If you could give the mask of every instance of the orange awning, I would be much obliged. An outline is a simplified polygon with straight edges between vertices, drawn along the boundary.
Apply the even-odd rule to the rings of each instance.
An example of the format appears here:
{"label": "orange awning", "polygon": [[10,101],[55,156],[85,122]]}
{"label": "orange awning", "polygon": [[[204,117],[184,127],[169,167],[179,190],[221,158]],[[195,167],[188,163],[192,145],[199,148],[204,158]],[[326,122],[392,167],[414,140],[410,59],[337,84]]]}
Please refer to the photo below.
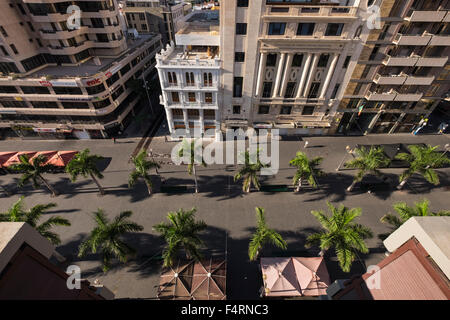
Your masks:
{"label": "orange awning", "polygon": [[55,166],[64,167],[67,165],[78,152],[79,151],[59,151],[49,159],[46,164],[50,164]]}
{"label": "orange awning", "polygon": [[7,160],[3,165],[4,167],[8,167],[14,164],[19,164],[20,162],[19,156],[25,155],[29,157],[29,158],[33,157],[36,153],[36,151],[20,151],[22,152],[18,152]]}
{"label": "orange awning", "polygon": [[47,161],[59,151],[40,151],[36,153],[30,160],[31,164],[34,160],[34,159],[40,155],[44,155],[47,160]]}
{"label": "orange awning", "polygon": [[5,152],[0,152],[0,167],[3,167],[6,162],[13,156],[18,153],[16,151],[10,152],[12,151],[9,151]]}

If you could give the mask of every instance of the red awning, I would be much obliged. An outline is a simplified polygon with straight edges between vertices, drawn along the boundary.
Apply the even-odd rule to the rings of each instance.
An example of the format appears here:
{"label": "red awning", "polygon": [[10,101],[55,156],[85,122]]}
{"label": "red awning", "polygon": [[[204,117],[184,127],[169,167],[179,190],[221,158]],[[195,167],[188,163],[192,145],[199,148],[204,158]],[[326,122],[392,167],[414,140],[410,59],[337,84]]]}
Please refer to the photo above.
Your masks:
{"label": "red awning", "polygon": [[47,160],[47,161],[57,153],[59,151],[39,151],[41,152],[37,152],[30,160],[30,163],[33,163],[34,159],[40,155],[44,155]]}
{"label": "red awning", "polygon": [[36,153],[36,151],[20,151],[22,152],[18,152],[7,160],[3,165],[4,167],[8,167],[14,164],[19,164],[20,162],[20,156],[25,155],[29,157],[29,158],[33,157]]}
{"label": "red awning", "polygon": [[12,152],[10,151],[6,151],[8,152],[0,152],[0,167],[4,167],[4,164],[13,156],[18,153],[16,151]]}
{"label": "red awning", "polygon": [[79,151],[59,151],[49,159],[46,164],[50,164],[55,166],[64,167],[67,165],[78,152]]}

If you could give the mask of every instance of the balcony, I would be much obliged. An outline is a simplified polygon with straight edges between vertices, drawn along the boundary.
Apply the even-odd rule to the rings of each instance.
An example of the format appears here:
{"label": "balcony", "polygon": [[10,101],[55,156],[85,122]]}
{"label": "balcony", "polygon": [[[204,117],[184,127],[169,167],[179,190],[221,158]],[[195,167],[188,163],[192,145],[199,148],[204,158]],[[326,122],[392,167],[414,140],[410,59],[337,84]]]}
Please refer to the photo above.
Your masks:
{"label": "balcony", "polygon": [[450,35],[433,35],[433,36],[429,45],[434,46],[450,46]]}
{"label": "balcony", "polygon": [[442,22],[450,22],[450,11],[447,11],[447,13],[445,17]]}
{"label": "balcony", "polygon": [[441,22],[446,16],[447,11],[413,11],[410,17],[407,17],[404,19],[410,22]]}
{"label": "balcony", "polygon": [[66,54],[70,55],[78,53],[84,50],[89,48],[93,46],[93,41],[85,41],[81,43],[79,43],[75,46],[69,46],[65,47],[59,46],[48,46],[49,52],[49,53],[58,55],[62,54]]}
{"label": "balcony", "polygon": [[395,101],[411,102],[418,101],[422,98],[423,94],[424,93],[407,93],[405,94],[397,93],[394,100]]}
{"label": "balcony", "polygon": [[394,101],[396,95],[395,91],[390,91],[392,92],[382,93],[377,93],[369,92],[367,96],[366,94],[366,99],[369,101]]}
{"label": "balcony", "polygon": [[316,20],[320,20],[334,18],[334,20],[339,20],[341,19],[346,20],[351,19],[355,19],[358,11],[358,7],[344,6],[293,6],[285,6],[281,7],[274,4],[266,6],[266,10],[263,14],[263,19],[267,20],[271,20],[281,18],[289,20],[292,19],[298,19],[298,17],[308,17],[313,18]]}
{"label": "balcony", "polygon": [[412,66],[416,65],[417,62],[420,57],[419,56],[399,57],[394,57],[387,55],[387,56],[383,62],[384,65],[389,66]]}
{"label": "balcony", "polygon": [[419,57],[417,62],[416,66],[429,67],[443,67],[447,63],[448,57]]}
{"label": "balcony", "polygon": [[397,45],[416,46],[424,46],[428,45],[428,44],[432,38],[432,35],[425,32],[421,35],[409,35],[397,34],[392,42]]}
{"label": "balcony", "polygon": [[390,76],[377,74],[374,79],[374,82],[380,85],[403,85],[406,80],[407,80],[407,76],[405,75],[398,75]]}
{"label": "balcony", "polygon": [[39,30],[40,34],[43,39],[54,40],[67,39],[84,34],[88,33],[88,28],[87,26],[83,26],[79,29],[69,30],[60,30],[56,31],[50,30]]}
{"label": "balcony", "polygon": [[412,76],[408,76],[404,84],[405,85],[431,85],[435,78],[435,76],[423,77],[417,76],[419,77]]}

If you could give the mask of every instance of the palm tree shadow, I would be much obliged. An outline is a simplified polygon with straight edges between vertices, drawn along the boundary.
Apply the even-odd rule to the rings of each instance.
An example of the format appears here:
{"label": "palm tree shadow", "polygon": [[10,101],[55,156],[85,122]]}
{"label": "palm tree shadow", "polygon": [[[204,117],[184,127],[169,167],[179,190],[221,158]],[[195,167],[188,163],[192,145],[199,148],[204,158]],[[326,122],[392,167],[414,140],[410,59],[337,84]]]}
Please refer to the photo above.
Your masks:
{"label": "palm tree shadow", "polygon": [[445,172],[440,171],[436,171],[438,175],[440,181],[439,185],[434,185],[430,183],[421,176],[416,174],[409,178],[406,184],[403,189],[404,190],[411,194],[424,194],[429,193],[436,190],[436,189],[449,187],[450,185],[449,175]]}

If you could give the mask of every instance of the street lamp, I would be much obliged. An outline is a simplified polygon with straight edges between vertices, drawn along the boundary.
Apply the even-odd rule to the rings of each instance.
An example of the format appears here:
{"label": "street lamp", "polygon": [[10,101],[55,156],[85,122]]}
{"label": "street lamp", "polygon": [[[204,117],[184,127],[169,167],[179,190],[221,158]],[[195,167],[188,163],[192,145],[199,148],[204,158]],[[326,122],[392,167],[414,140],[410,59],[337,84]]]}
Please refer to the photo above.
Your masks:
{"label": "street lamp", "polygon": [[[336,167],[336,171],[340,171],[340,169],[345,160],[347,156],[347,154],[345,154],[344,157],[337,168]],[[353,149],[352,151],[349,145],[346,146],[346,151],[347,153],[352,155],[354,157],[353,153]]]}

